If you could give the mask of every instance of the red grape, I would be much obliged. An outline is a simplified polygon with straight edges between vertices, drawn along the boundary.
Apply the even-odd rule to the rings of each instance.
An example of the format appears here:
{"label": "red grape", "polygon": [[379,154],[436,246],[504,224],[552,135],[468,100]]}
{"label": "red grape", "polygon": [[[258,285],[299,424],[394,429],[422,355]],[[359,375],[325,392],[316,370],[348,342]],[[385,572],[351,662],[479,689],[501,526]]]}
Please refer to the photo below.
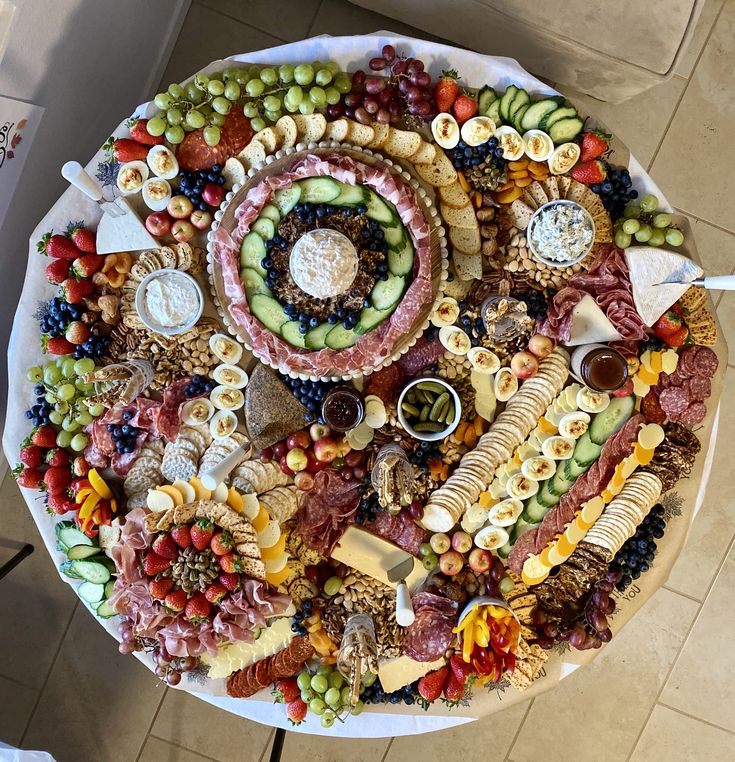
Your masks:
{"label": "red grape", "polygon": [[608,598],[607,606],[602,610],[607,616],[615,612],[616,606],[616,601],[612,598]]}
{"label": "red grape", "polygon": [[543,636],[538,638],[536,642],[542,649],[546,650],[550,650],[554,645],[555,639]]}
{"label": "red grape", "polygon": [[353,87],[357,86],[358,87],[364,85],[366,78],[366,73],[362,70],[356,70],[352,75],[352,81]]}
{"label": "red grape", "polygon": [[535,626],[540,627],[544,625],[549,620],[541,608],[535,607],[531,614],[531,620]]}
{"label": "red grape", "polygon": [[353,478],[353,470],[345,465],[340,471],[341,478],[345,481],[351,481]]}
{"label": "red grape", "polygon": [[395,116],[400,117],[402,109],[401,102],[395,101],[389,105],[388,109],[391,115],[391,117]]}
{"label": "red grape", "polygon": [[363,466],[357,466],[353,468],[353,472],[355,479],[360,480],[360,481],[364,480],[367,475],[367,469]]}
{"label": "red grape", "polygon": [[573,629],[569,637],[569,641],[571,646],[576,649],[582,650],[587,639],[587,635],[585,631],[582,627],[578,626]]}
{"label": "red grape", "polygon": [[492,597],[499,597],[500,593],[497,581],[493,580],[492,578],[488,578],[485,584],[486,594]]}
{"label": "red grape", "polygon": [[559,631],[558,625],[554,622],[547,622],[544,626],[543,630],[543,634],[547,637],[554,638],[558,635]]}
{"label": "red grape", "polygon": [[359,450],[351,450],[345,457],[345,462],[347,466],[354,467],[361,464],[364,460],[365,456],[364,452]]}
{"label": "red grape", "polygon": [[160,651],[155,651],[153,656],[154,660],[158,666],[163,667],[167,667],[171,662],[171,660],[164,657]]}
{"label": "red grape", "polygon": [[171,686],[175,686],[179,684],[181,680],[181,673],[174,671],[170,671],[166,677],[166,682]]}
{"label": "red grape", "polygon": [[598,632],[598,639],[604,643],[610,642],[613,636],[613,635],[609,627],[604,630]]}
{"label": "red grape", "polygon": [[378,103],[382,106],[388,106],[395,96],[387,89],[385,89],[378,94]]}
{"label": "red grape", "polygon": [[384,69],[389,63],[382,57],[375,57],[370,59],[369,64],[369,68],[374,71],[380,71]]}
{"label": "red grape", "polygon": [[353,108],[359,106],[362,100],[362,94],[356,91],[352,91],[344,96],[344,100],[345,106]]}
{"label": "red grape", "polygon": [[495,563],[492,568],[489,572],[490,577],[496,582],[499,582],[505,574],[505,569],[502,563]]}
{"label": "red grape", "polygon": [[363,106],[369,115],[376,114],[380,106],[376,98],[370,96],[366,96],[363,100]]}
{"label": "red grape", "polygon": [[559,639],[564,641],[568,641],[573,631],[572,629],[566,628],[559,631]]}
{"label": "red grape", "polygon": [[336,119],[344,115],[344,106],[342,102],[328,105],[327,110],[328,115],[332,118]]}
{"label": "red grape", "polygon": [[267,447],[262,450],[260,457],[262,461],[267,462],[272,461],[274,453],[272,447]]}
{"label": "red grape", "polygon": [[613,583],[607,580],[601,580],[597,585],[597,590],[604,591],[602,592],[608,593],[612,592],[614,587]]}
{"label": "red grape", "polygon": [[374,95],[379,93],[385,89],[387,84],[385,79],[377,77],[371,77],[366,80],[365,89],[369,94]]}
{"label": "red grape", "polygon": [[168,668],[163,666],[157,666],[154,671],[154,674],[161,679],[166,678],[168,672]]}
{"label": "red grape", "polygon": [[621,570],[617,569],[609,569],[606,575],[606,579],[614,585],[622,579],[622,574]]}
{"label": "red grape", "polygon": [[197,662],[196,658],[192,656],[188,656],[180,659],[180,671],[189,671],[193,670],[196,666]]}
{"label": "red grape", "polygon": [[135,643],[136,639],[136,636],[133,631],[131,627],[124,630],[121,628],[120,632],[123,642],[128,643]]}
{"label": "red grape", "polygon": [[409,74],[413,74],[424,70],[424,66],[423,62],[418,59],[412,59],[408,59],[408,63],[407,70]]}
{"label": "red grape", "polygon": [[381,108],[375,116],[375,120],[380,123],[386,124],[390,122],[390,113],[386,108]]}
{"label": "red grape", "polygon": [[598,609],[594,609],[590,615],[589,620],[593,627],[598,631],[604,630],[608,628],[608,622],[606,617],[604,613]]}
{"label": "red grape", "polygon": [[402,93],[407,94],[410,88],[416,87],[407,79],[404,78],[399,81],[398,88]]}
{"label": "red grape", "polygon": [[396,52],[394,46],[387,44],[382,47],[381,53],[384,59],[390,64],[395,60],[396,56]]}
{"label": "red grape", "polygon": [[123,642],[119,644],[118,649],[120,653],[125,655],[130,654],[136,651],[137,647],[136,643]]}
{"label": "red grape", "polygon": [[158,650],[158,652],[161,656],[164,659],[170,662],[171,661],[173,657],[170,653],[165,646],[161,645]]}
{"label": "red grape", "polygon": [[420,71],[412,76],[412,80],[415,85],[422,87],[428,87],[431,83],[431,77],[429,73],[425,71]]}
{"label": "red grape", "polygon": [[392,67],[392,72],[396,75],[406,75],[408,68],[408,63],[406,59],[400,59],[395,62]]}
{"label": "red grape", "polygon": [[421,116],[427,116],[430,111],[430,104],[424,100],[420,100],[416,101],[412,104],[413,109],[412,113]]}
{"label": "red grape", "polygon": [[592,594],[592,602],[595,607],[603,610],[606,608],[609,597],[605,591],[598,589]]}
{"label": "red grape", "polygon": [[355,118],[355,108],[351,107],[346,107],[344,111],[344,115],[348,118],[353,119]]}
{"label": "red grape", "polygon": [[390,113],[390,124],[394,125],[399,123],[401,121],[402,115],[400,111],[396,112],[398,113]]}
{"label": "red grape", "polygon": [[279,459],[285,455],[287,451],[287,448],[285,442],[279,442],[272,446],[274,456]]}
{"label": "red grape", "polygon": [[414,500],[409,504],[408,508],[408,512],[410,516],[414,519],[419,521],[423,518],[424,508],[422,503],[418,500]]}

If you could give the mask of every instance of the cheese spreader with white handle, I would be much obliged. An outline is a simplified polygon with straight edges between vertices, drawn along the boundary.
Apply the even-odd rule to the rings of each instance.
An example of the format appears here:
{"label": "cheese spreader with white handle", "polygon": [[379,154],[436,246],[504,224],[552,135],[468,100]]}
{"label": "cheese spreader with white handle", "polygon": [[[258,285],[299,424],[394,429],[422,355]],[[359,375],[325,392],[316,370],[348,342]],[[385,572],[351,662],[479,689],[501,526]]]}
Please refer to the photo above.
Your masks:
{"label": "cheese spreader with white handle", "polygon": [[666,280],[656,284],[657,286],[670,285],[681,285],[686,284],[690,286],[702,287],[706,289],[717,290],[735,290],[735,275],[721,275],[717,276],[706,276],[694,279],[690,281]]}
{"label": "cheese spreader with white handle", "polygon": [[399,626],[404,627],[410,626],[415,621],[415,614],[412,606],[411,599],[407,584],[405,579],[413,572],[414,566],[414,560],[412,556],[403,560],[399,564],[388,571],[388,578],[391,583],[398,583],[396,591],[396,621]]}
{"label": "cheese spreader with white handle", "polygon": [[116,253],[122,251],[138,251],[158,248],[159,244],[147,230],[128,200],[123,197],[118,197],[112,201],[105,200],[100,186],[86,171],[79,162],[70,161],[63,164],[61,172],[62,176],[91,199],[99,204],[103,212],[96,234],[96,248],[98,254]]}
{"label": "cheese spreader with white handle", "polygon": [[227,478],[231,471],[235,468],[248,457],[252,449],[249,441],[247,441],[231,452],[213,468],[200,474],[200,478],[203,486],[207,489],[212,491]]}

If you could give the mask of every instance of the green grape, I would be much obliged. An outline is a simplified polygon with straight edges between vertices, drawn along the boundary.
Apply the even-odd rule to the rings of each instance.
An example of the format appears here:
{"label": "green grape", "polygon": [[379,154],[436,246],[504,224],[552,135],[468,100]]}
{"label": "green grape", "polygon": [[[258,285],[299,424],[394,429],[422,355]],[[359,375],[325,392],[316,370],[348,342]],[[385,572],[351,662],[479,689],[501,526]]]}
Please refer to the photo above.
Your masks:
{"label": "green grape", "polygon": [[243,112],[246,117],[251,118],[255,118],[259,113],[258,105],[254,101],[250,101],[245,103],[243,107]]}
{"label": "green grape", "polygon": [[650,226],[647,224],[643,224],[640,228],[634,235],[636,240],[640,243],[646,243],[650,239],[652,231]]}
{"label": "green grape", "polygon": [[306,671],[301,671],[297,677],[297,683],[299,690],[305,690],[310,688],[311,680],[311,675]]}
{"label": "green grape", "polygon": [[331,60],[324,63],[324,68],[328,70],[333,76],[337,75],[340,71],[340,65],[335,61]]}
{"label": "green grape", "polygon": [[225,88],[224,83],[218,80],[214,80],[210,79],[207,89],[210,95],[215,96],[219,96],[223,95]]}
{"label": "green grape", "polygon": [[68,383],[62,385],[58,387],[57,392],[57,396],[62,400],[67,402],[73,399],[76,395],[76,390],[73,384]]}
{"label": "green grape", "polygon": [[623,249],[629,247],[632,241],[632,236],[626,233],[622,230],[620,230],[615,233],[615,242],[616,246]]}
{"label": "green grape", "polygon": [[78,431],[81,427],[76,421],[72,420],[70,416],[68,415],[64,417],[61,425],[63,430],[74,433],[74,432]]}
{"label": "green grape", "polygon": [[172,83],[168,88],[168,92],[173,98],[177,100],[183,98],[185,95],[185,90],[180,84],[176,83]]}
{"label": "green grape", "polygon": [[674,246],[681,246],[684,241],[684,237],[683,233],[679,230],[675,228],[669,228],[665,233],[665,240],[669,245]]}
{"label": "green grape", "polygon": [[84,411],[77,414],[75,420],[83,426],[85,426],[91,423],[93,419],[93,417],[89,411]]}
{"label": "green grape", "polygon": [[249,66],[248,73],[251,78],[259,77],[260,72],[262,68],[258,65],[256,64]]}
{"label": "green grape", "polygon": [[49,420],[55,425],[60,426],[64,418],[63,414],[53,409],[49,414]]}
{"label": "green grape", "polygon": [[652,228],[651,233],[648,243],[651,246],[657,247],[663,245],[665,241],[665,231],[661,229],[657,228]]}
{"label": "green grape", "polygon": [[63,377],[67,379],[74,377],[75,373],[74,368],[75,360],[71,357],[67,357],[63,362],[61,368]]}
{"label": "green grape", "polygon": [[308,64],[301,64],[296,66],[294,72],[294,80],[300,85],[307,85],[312,82],[314,75],[314,70],[312,66]]}
{"label": "green grape", "polygon": [[236,101],[240,98],[241,92],[240,86],[237,82],[233,81],[229,81],[225,86],[224,93],[225,98],[231,101]]}
{"label": "green grape", "polygon": [[205,91],[207,90],[208,83],[210,79],[208,75],[204,74],[197,74],[194,78],[194,83],[200,90]]}
{"label": "green grape", "polygon": [[84,450],[87,445],[89,441],[87,436],[82,433],[77,433],[72,439],[70,443],[71,448],[76,452],[80,452]]}
{"label": "green grape", "polygon": [[622,225],[622,230],[627,234],[631,235],[637,232],[641,228],[640,222],[636,219],[627,219]]}
{"label": "green grape", "polygon": [[203,131],[203,136],[206,144],[210,146],[216,146],[220,141],[220,127],[212,125],[204,128]]}
{"label": "green grape", "polygon": [[180,125],[183,120],[183,114],[181,110],[177,108],[171,108],[167,110],[166,116],[167,120],[170,125]]}
{"label": "green grape", "polygon": [[166,129],[165,134],[166,140],[172,144],[176,145],[180,143],[184,140],[185,134],[183,128],[179,125],[174,125],[176,126],[171,126]]}
{"label": "green grape", "polygon": [[43,378],[46,385],[52,386],[58,383],[61,379],[62,375],[60,369],[54,364],[49,364],[44,369]]}
{"label": "green grape", "polygon": [[345,73],[339,73],[335,78],[334,83],[334,87],[342,94],[349,93],[352,88],[352,83],[351,79],[349,75]]}
{"label": "green grape", "polygon": [[641,211],[640,207],[636,205],[628,205],[624,208],[623,215],[625,219],[631,219],[640,217]]}
{"label": "green grape", "polygon": [[294,113],[298,111],[298,105],[293,103],[286,95],[284,98],[284,108],[290,113]]}
{"label": "green grape", "polygon": [[332,74],[327,68],[322,68],[317,71],[315,75],[316,84],[323,87],[329,84],[332,80]]}
{"label": "green grape", "polygon": [[362,713],[364,706],[364,701],[358,700],[357,704],[353,707],[351,707],[350,712],[351,715],[356,716]]}
{"label": "green grape", "polygon": [[238,69],[235,77],[235,81],[242,87],[249,81],[250,77],[246,70],[242,69]]}
{"label": "green grape", "polygon": [[328,680],[324,675],[316,674],[311,679],[311,687],[316,693],[323,694],[328,690]]}
{"label": "green grape", "polygon": [[361,682],[363,686],[368,687],[374,683],[377,678],[377,674],[372,672],[366,672],[362,677]]}
{"label": "green grape", "polygon": [[324,701],[320,698],[313,698],[309,703],[309,710],[316,715],[322,715],[325,711],[327,707]]}
{"label": "green grape", "polygon": [[278,72],[278,76],[281,83],[287,84],[293,81],[294,75],[294,66],[290,64],[284,64],[279,67]]}
{"label": "green grape", "polygon": [[56,441],[56,446],[63,448],[69,447],[73,437],[73,433],[69,431],[63,430],[57,434]]}
{"label": "green grape", "polygon": [[265,87],[264,83],[259,79],[251,79],[246,85],[246,91],[249,96],[256,98],[262,95],[264,91]]}
{"label": "green grape", "polygon": [[198,129],[204,126],[206,122],[205,118],[201,112],[195,109],[188,112],[185,118],[185,129],[187,126],[193,129]]}
{"label": "green grape", "polygon": [[331,665],[325,664],[321,664],[317,667],[316,674],[328,677],[332,673],[333,669]]}
{"label": "green grape", "polygon": [[206,118],[213,113],[213,109],[209,103],[202,103],[198,108],[199,112]]}
{"label": "green grape", "polygon": [[345,706],[350,706],[351,698],[351,690],[350,686],[347,686],[342,689],[341,694],[341,704]]}
{"label": "green grape", "polygon": [[57,401],[55,404],[55,410],[60,413],[65,414],[69,411],[69,406],[68,402],[64,401]]}
{"label": "green grape", "polygon": [[225,116],[219,113],[212,113],[209,118],[209,122],[213,125],[218,127],[222,127],[225,123]]}
{"label": "green grape", "polygon": [[161,135],[164,133],[166,126],[166,120],[157,116],[152,118],[147,122],[146,126],[147,132],[151,135],[156,137]]}
{"label": "green grape", "polygon": [[328,675],[328,680],[330,688],[335,688],[340,689],[344,684],[344,679],[340,672],[335,670]]}
{"label": "green grape", "polygon": [[211,80],[222,81],[223,79],[222,72],[214,72],[209,75],[210,82]]}
{"label": "green grape", "polygon": [[304,95],[302,88],[297,85],[293,85],[295,86],[290,87],[286,94],[286,96],[291,102],[297,106],[303,101]]}
{"label": "green grape", "polygon": [[75,386],[78,390],[84,394],[90,394],[94,389],[94,385],[91,383],[87,383],[82,379],[77,379],[75,382]]}
{"label": "green grape", "polygon": [[282,116],[282,112],[280,109],[276,111],[270,111],[266,110],[264,113],[264,118],[268,121],[275,123]]}
{"label": "green grape", "polygon": [[235,69],[229,67],[222,70],[222,77],[225,82],[234,78]]}
{"label": "green grape", "polygon": [[671,215],[667,213],[659,213],[654,216],[653,221],[653,227],[663,229],[668,228],[672,224],[673,220]]}
{"label": "green grape", "polygon": [[266,128],[266,124],[263,118],[259,117],[251,120],[251,126],[254,131],[258,132]]}
{"label": "green grape", "polygon": [[326,106],[327,101],[325,92],[323,88],[319,87],[312,87],[309,92],[309,98],[316,108],[322,108]]}
{"label": "green grape", "polygon": [[422,565],[427,571],[431,571],[438,566],[439,560],[437,554],[433,553],[428,555],[422,559]]}
{"label": "green grape", "polygon": [[324,701],[333,709],[338,709],[340,705],[341,701],[341,696],[340,691],[336,688],[329,688],[324,695]]}
{"label": "green grape", "polygon": [[309,688],[302,690],[300,695],[302,700],[303,701],[308,704],[312,700],[314,699],[316,695],[314,691],[309,687]]}
{"label": "green grape", "polygon": [[321,725],[325,728],[332,727],[335,721],[335,715],[332,711],[326,710],[320,719]]}
{"label": "green grape", "polygon": [[57,403],[57,398],[54,392],[50,391],[44,395],[44,399],[50,404],[54,404]]}
{"label": "green grape", "polygon": [[310,115],[315,111],[315,107],[313,103],[309,100],[303,100],[299,105],[299,112],[304,115]]}
{"label": "green grape", "polygon": [[311,62],[311,66],[314,71],[315,72],[323,67],[322,62],[318,59]]}
{"label": "green grape", "polygon": [[26,373],[26,378],[29,382],[34,383],[39,383],[43,378],[43,371],[41,367],[37,366],[33,366],[28,369]]}
{"label": "green grape", "polygon": [[164,110],[168,109],[173,100],[172,96],[168,93],[159,93],[154,96],[154,102],[156,106],[160,109]]}
{"label": "green grape", "polygon": [[269,67],[262,69],[259,76],[261,80],[266,86],[271,86],[275,85],[278,80],[278,75],[275,69]]}
{"label": "green grape", "polygon": [[92,416],[97,417],[101,415],[105,412],[106,408],[102,405],[96,405],[89,408],[89,411]]}
{"label": "green grape", "polygon": [[213,107],[216,112],[221,115],[225,115],[229,113],[233,104],[229,100],[224,97],[217,97],[213,99],[212,104]]}
{"label": "green grape", "polygon": [[639,204],[641,211],[649,213],[655,211],[659,204],[659,200],[655,195],[651,194],[647,194],[640,199]]}
{"label": "green grape", "polygon": [[263,100],[263,105],[266,111],[276,111],[280,109],[282,105],[281,98],[277,96],[273,95],[267,95]]}
{"label": "green grape", "polygon": [[334,86],[330,86],[325,89],[326,100],[328,104],[333,105],[339,102],[341,96],[338,90]]}
{"label": "green grape", "polygon": [[196,86],[195,82],[189,82],[185,87],[187,97],[189,101],[195,105],[199,103],[202,99],[204,94],[202,90]]}
{"label": "green grape", "polygon": [[342,584],[342,579],[338,576],[335,575],[327,579],[324,584],[323,587],[324,594],[330,597],[338,594],[341,588]]}

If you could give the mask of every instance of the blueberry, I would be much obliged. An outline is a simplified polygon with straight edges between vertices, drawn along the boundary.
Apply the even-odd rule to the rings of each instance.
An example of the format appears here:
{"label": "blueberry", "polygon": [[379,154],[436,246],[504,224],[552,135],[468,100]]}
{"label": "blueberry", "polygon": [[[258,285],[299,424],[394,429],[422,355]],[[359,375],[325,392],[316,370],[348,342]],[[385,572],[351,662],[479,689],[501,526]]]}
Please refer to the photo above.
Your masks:
{"label": "blueberry", "polygon": [[638,197],[638,191],[634,190],[630,190],[628,195],[630,199],[634,199]]}
{"label": "blueberry", "polygon": [[336,310],[336,314],[339,319],[343,319],[346,315],[346,310],[342,307],[338,307]]}
{"label": "blueberry", "polygon": [[342,326],[347,330],[351,329],[352,327],[351,319],[349,318],[344,318],[342,322]]}
{"label": "blueberry", "polygon": [[499,147],[493,150],[493,155],[497,158],[502,158],[503,154],[503,149]]}
{"label": "blueberry", "polygon": [[367,206],[363,204],[361,204],[356,207],[357,214],[366,214],[367,210]]}
{"label": "blueberry", "polygon": [[315,317],[311,317],[309,321],[309,326],[312,328],[316,328],[320,323],[319,324],[319,319]]}
{"label": "blueberry", "polygon": [[335,325],[339,320],[339,319],[336,314],[332,313],[330,313],[327,318],[327,322],[332,325]]}
{"label": "blueberry", "polygon": [[391,704],[396,704],[401,703],[402,698],[400,694],[392,693],[389,700]]}

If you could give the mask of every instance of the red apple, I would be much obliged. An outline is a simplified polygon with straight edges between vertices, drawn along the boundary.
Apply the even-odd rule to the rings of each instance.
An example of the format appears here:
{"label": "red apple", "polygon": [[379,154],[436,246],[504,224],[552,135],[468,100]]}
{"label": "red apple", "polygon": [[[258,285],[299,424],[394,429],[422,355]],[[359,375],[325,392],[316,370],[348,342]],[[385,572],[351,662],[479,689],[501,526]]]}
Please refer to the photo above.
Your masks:
{"label": "red apple", "polygon": [[273,454],[275,458],[279,459],[286,455],[287,449],[285,442],[281,441],[282,442],[278,442],[272,446]]}
{"label": "red apple", "polygon": [[218,184],[212,183],[207,183],[204,187],[201,194],[202,200],[210,206],[217,207],[221,204],[225,194],[224,188]]}
{"label": "red apple", "polygon": [[453,549],[462,554],[466,553],[473,547],[473,539],[469,534],[463,531],[457,531],[452,536],[451,543]]}
{"label": "red apple", "polygon": [[171,219],[165,210],[149,214],[145,221],[145,227],[150,234],[159,237],[166,237],[171,231]]}
{"label": "red apple", "polygon": [[191,214],[193,210],[193,205],[190,199],[183,195],[179,194],[171,198],[167,206],[167,210],[170,216],[176,219],[187,219]]}
{"label": "red apple", "polygon": [[299,431],[290,435],[286,440],[286,445],[289,450],[296,448],[306,449],[310,447],[311,441],[309,434],[305,431]]}
{"label": "red apple", "polygon": [[190,216],[190,221],[194,226],[196,228],[200,230],[206,230],[211,226],[213,219],[211,212],[204,210],[194,209]]}
{"label": "red apple", "polygon": [[492,555],[488,550],[476,547],[470,552],[468,562],[471,569],[475,572],[479,574],[487,573],[493,565],[493,559]]}
{"label": "red apple", "polygon": [[302,470],[294,475],[294,484],[299,490],[306,491],[313,489],[315,482],[313,476],[307,470]]}
{"label": "red apple", "polygon": [[351,446],[349,444],[346,439],[342,438],[336,441],[337,451],[338,457],[344,458],[351,450]]}
{"label": "red apple", "polygon": [[328,436],[325,436],[315,441],[313,448],[317,460],[324,463],[330,463],[338,457],[338,449],[337,444],[334,439]]}
{"label": "red apple", "polygon": [[441,555],[439,561],[439,566],[442,573],[448,576],[453,576],[459,573],[459,571],[464,567],[464,558],[460,553],[454,550],[449,550]]}
{"label": "red apple", "polygon": [[318,472],[322,467],[326,465],[319,462],[314,454],[313,449],[310,448],[305,450],[305,454],[307,459],[307,465],[305,470],[313,474]]}
{"label": "red apple", "polygon": [[301,447],[297,447],[290,450],[285,457],[287,465],[293,472],[303,471],[307,465],[307,459],[305,451]]}
{"label": "red apple", "polygon": [[196,232],[195,228],[188,220],[178,219],[173,224],[171,230],[172,235],[176,241],[185,243],[192,239]]}
{"label": "red apple", "polygon": [[324,424],[315,423],[310,426],[309,430],[309,434],[312,441],[317,441],[317,440],[327,436],[331,433],[329,427]]}
{"label": "red apple", "polygon": [[293,477],[296,473],[288,466],[286,457],[285,455],[280,458],[279,462],[279,466],[282,472],[288,476]]}
{"label": "red apple", "polygon": [[516,378],[525,379],[532,377],[537,373],[539,366],[536,356],[527,351],[521,351],[514,354],[510,362],[511,371]]}
{"label": "red apple", "polygon": [[451,543],[449,536],[444,533],[435,533],[430,537],[429,543],[434,553],[440,555],[450,549]]}
{"label": "red apple", "polygon": [[528,345],[528,350],[538,358],[542,359],[551,354],[555,347],[555,343],[554,340],[541,334],[534,334],[530,339]]}

